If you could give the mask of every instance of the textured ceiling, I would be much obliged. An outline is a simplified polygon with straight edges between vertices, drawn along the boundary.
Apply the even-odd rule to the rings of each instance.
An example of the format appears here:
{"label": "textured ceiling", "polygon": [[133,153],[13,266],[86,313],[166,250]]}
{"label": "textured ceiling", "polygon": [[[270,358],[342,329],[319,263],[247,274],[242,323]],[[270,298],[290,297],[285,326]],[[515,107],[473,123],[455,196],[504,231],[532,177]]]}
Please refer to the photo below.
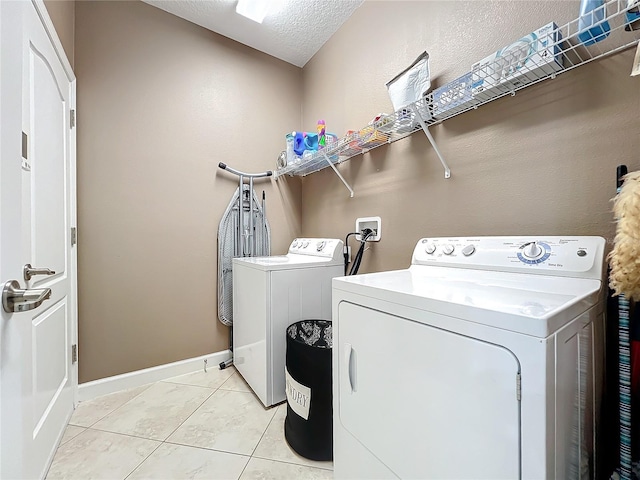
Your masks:
{"label": "textured ceiling", "polygon": [[281,0],[260,24],[235,13],[237,0],[142,0],[147,3],[227,37],[297,66],[302,67],[338,29],[361,4],[363,0]]}

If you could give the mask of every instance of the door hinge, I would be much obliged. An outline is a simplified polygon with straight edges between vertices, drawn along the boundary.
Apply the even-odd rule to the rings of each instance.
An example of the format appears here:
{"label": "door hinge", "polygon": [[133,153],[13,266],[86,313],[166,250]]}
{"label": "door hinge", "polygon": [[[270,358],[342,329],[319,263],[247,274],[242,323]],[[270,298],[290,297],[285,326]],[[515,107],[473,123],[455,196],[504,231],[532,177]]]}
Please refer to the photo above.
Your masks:
{"label": "door hinge", "polygon": [[520,401],[521,401],[521,374],[519,373],[517,373],[516,378],[516,388],[517,400]]}
{"label": "door hinge", "polygon": [[71,246],[73,246],[77,244],[77,231],[76,227],[71,227]]}
{"label": "door hinge", "polygon": [[70,112],[70,128],[74,128],[76,124],[76,114],[75,109],[71,109]]}
{"label": "door hinge", "polygon": [[73,364],[77,363],[78,359],[78,355],[77,344],[73,344],[71,348],[71,356],[72,364]]}

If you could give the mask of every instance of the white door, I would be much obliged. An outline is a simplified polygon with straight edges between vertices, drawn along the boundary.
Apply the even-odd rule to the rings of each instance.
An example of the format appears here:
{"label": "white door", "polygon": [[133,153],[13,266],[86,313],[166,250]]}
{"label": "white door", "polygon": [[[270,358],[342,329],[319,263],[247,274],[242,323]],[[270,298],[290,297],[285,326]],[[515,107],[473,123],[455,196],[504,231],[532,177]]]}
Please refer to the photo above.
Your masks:
{"label": "white door", "polygon": [[[340,424],[376,458],[399,478],[496,480],[520,478],[520,404],[517,394],[519,363],[513,354],[503,347],[346,302],[341,302],[337,323],[339,344],[334,344],[338,358],[338,371],[334,373],[334,381],[339,382],[339,407],[337,413]],[[350,462],[349,453],[336,449],[334,457],[337,472]],[[353,464],[347,471],[357,472],[360,467]]]}
{"label": "white door", "polygon": [[[76,337],[76,253],[71,244],[71,227],[75,225],[75,133],[70,124],[70,111],[75,108],[75,79],[41,0],[32,2],[0,2],[0,34],[1,38],[0,87],[2,91],[1,117],[0,222],[0,285],[15,279],[20,288],[35,296],[50,289],[50,297],[31,310],[9,313],[3,307],[0,328],[0,478],[40,478],[44,476],[73,409],[77,386],[77,366],[72,364],[71,349]],[[23,270],[26,263],[35,268],[52,270],[54,274],[38,274],[27,280]]]}

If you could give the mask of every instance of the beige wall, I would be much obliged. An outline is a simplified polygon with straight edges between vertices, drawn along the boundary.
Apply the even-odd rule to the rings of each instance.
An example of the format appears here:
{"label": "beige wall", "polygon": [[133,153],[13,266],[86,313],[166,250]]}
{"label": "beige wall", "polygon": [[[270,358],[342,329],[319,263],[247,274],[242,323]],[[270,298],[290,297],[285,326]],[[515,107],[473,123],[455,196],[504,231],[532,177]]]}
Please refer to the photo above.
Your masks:
{"label": "beige wall", "polygon": [[[274,167],[275,155],[283,148],[282,133],[296,128],[313,129],[318,119],[326,119],[328,131],[341,135],[366,124],[375,114],[392,110],[384,84],[425,49],[431,54],[432,79],[436,87],[464,73],[473,62],[553,19],[560,24],[576,17],[579,2],[384,2],[367,0],[302,71],[140,2],[79,2],[76,7],[76,72],[78,79],[79,322],[81,382],[222,350],[228,345],[227,329],[216,320],[216,233],[220,218],[236,186],[235,178],[216,169],[220,160],[242,170],[259,171]],[[329,168],[301,180],[287,178],[257,186],[266,190],[274,253],[284,253],[292,236],[345,236],[358,216],[381,215],[384,238],[367,252],[361,272],[406,267],[416,240],[423,236],[496,234],[596,234],[611,238],[614,228],[610,211],[616,164],[625,163],[632,169],[640,168],[640,97],[639,78],[628,78],[632,51],[578,69],[448,121],[432,130],[453,172],[448,181],[426,138],[419,133],[338,166],[357,192],[353,200]]]}
{"label": "beige wall", "polygon": [[[504,98],[449,120],[431,130],[452,171],[452,178],[444,180],[443,169],[422,132],[344,163],[339,169],[356,191],[352,199],[330,169],[303,178],[303,235],[343,236],[354,228],[355,217],[381,215],[383,224],[383,239],[366,253],[361,272],[407,267],[415,241],[424,236],[547,234],[603,235],[611,240],[614,229],[610,200],[615,192],[615,167],[624,162],[632,169],[640,168],[640,77],[629,78],[633,51],[588,65],[519,92],[515,98]],[[370,1],[366,1],[304,68],[303,126],[310,129],[320,117],[326,119],[327,129],[343,135],[347,129],[361,129],[376,113],[393,111],[384,84],[426,49],[431,55],[432,78],[438,86],[468,71],[472,63],[554,19],[560,25],[577,17],[579,2],[435,2]]]}
{"label": "beige wall", "polygon": [[[284,132],[300,127],[301,115],[301,70],[213,33],[143,3],[137,2],[79,2],[76,7],[76,60],[78,120],[79,307],[80,383],[226,349],[228,345],[228,329],[217,320],[217,229],[221,217],[237,185],[237,178],[216,168],[220,160],[243,171],[263,171],[275,167],[276,154],[282,149]],[[301,233],[300,181],[295,179],[276,184],[271,179],[256,185],[256,191],[266,190],[268,215],[272,231],[272,252],[284,254],[291,238]]]}
{"label": "beige wall", "polygon": [[75,0],[44,0],[45,5],[53,23],[72,68],[74,65],[74,48],[75,12]]}

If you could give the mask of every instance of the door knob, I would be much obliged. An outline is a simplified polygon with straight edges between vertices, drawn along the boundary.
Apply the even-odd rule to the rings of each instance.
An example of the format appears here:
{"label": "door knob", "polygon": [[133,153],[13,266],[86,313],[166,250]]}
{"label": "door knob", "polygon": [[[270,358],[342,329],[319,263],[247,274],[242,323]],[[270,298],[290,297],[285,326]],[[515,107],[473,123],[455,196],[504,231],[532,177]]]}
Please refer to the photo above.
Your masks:
{"label": "door knob", "polygon": [[28,311],[36,308],[41,305],[43,301],[49,299],[51,295],[51,288],[33,289],[20,289],[20,283],[14,279],[5,283],[2,289],[2,302],[3,308],[6,312],[11,313]]}
{"label": "door knob", "polygon": [[46,268],[33,268],[30,264],[26,264],[23,269],[24,277],[25,281],[29,281],[33,276],[40,275],[52,275],[56,272]]}

